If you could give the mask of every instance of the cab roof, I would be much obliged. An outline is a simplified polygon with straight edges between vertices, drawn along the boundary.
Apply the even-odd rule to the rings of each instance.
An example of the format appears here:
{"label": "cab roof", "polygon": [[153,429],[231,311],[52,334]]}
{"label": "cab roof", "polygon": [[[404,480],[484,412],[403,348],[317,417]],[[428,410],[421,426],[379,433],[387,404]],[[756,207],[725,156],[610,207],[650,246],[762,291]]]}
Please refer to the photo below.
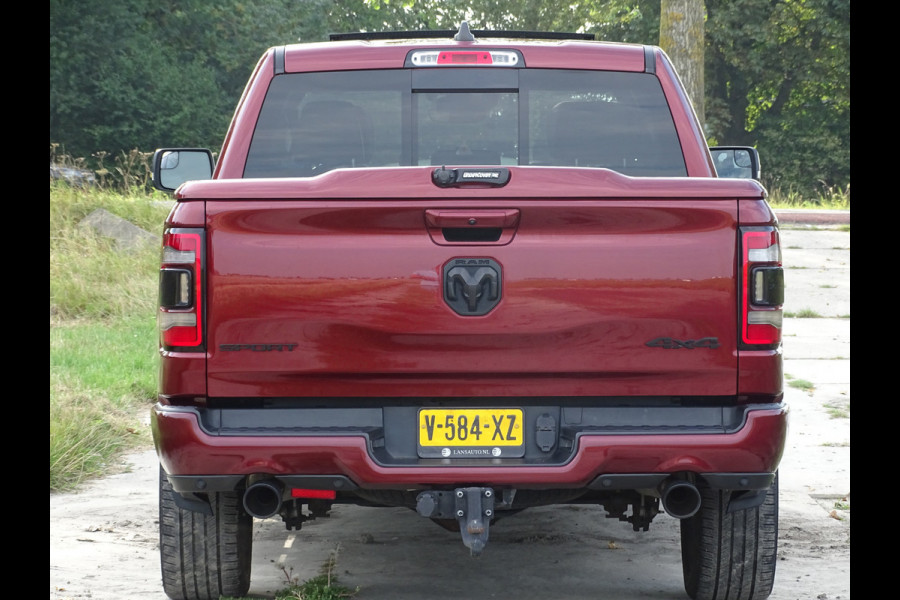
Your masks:
{"label": "cab roof", "polygon": [[[276,73],[282,73],[337,70],[401,68],[414,66],[410,61],[411,54],[417,50],[443,50],[460,53],[492,50],[514,51],[522,58],[515,68],[558,68],[610,70],[640,72],[655,72],[658,48],[645,45],[595,41],[593,34],[546,32],[469,30],[464,21],[459,31],[439,30],[395,32],[371,32],[332,34],[328,42],[300,43],[270,49],[274,54]],[[486,67],[509,66],[500,64],[481,64]],[[445,66],[473,66],[468,63]],[[430,65],[423,68],[436,67],[440,65]]]}

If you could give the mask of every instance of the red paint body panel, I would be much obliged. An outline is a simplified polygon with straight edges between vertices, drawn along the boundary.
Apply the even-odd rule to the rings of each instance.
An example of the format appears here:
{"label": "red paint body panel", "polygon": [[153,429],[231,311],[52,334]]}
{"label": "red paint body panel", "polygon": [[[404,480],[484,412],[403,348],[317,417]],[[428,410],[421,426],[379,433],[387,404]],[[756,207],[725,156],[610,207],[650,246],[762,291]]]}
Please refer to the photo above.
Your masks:
{"label": "red paint body panel", "polygon": [[158,388],[160,396],[168,398],[187,398],[191,399],[206,396],[206,370],[207,356],[203,353],[160,351],[159,383]]}
{"label": "red paint body panel", "polygon": [[787,432],[786,409],[751,411],[744,427],[736,434],[682,436],[676,435],[623,435],[611,436],[587,435],[580,437],[576,456],[564,466],[439,466],[432,460],[416,466],[384,467],[371,460],[363,437],[218,437],[206,435],[199,427],[195,415],[168,411],[158,405],[152,413],[154,429],[162,433],[156,439],[162,467],[168,472],[189,475],[269,473],[273,474],[344,475],[363,488],[410,488],[432,485],[492,485],[531,488],[582,488],[599,475],[610,473],[638,473],[707,472],[724,473],[773,472],[780,461]]}
{"label": "red paint body panel", "polygon": [[784,377],[782,355],[781,349],[776,350],[757,350],[751,351],[747,350],[739,352],[738,395],[753,395],[778,397],[782,394]]}
{"label": "red paint body panel", "polygon": [[205,205],[202,200],[191,202],[178,202],[174,205],[169,214],[166,221],[166,227],[173,227],[196,228],[205,226]]}
{"label": "red paint body panel", "polygon": [[[210,396],[353,396],[586,395],[735,394],[736,357],[728,349],[736,346],[735,248],[736,201],[585,201],[574,204],[551,201],[480,200],[466,202],[465,207],[519,208],[522,219],[510,244],[449,247],[432,243],[425,220],[425,211],[436,206],[433,201],[331,203],[292,201],[208,202],[208,296],[211,307],[207,338],[210,355],[208,369]],[[443,302],[441,284],[443,265],[459,256],[491,257],[503,266],[503,300],[490,314],[475,318],[457,315]],[[678,352],[644,345],[660,336],[682,339],[718,338],[722,348]],[[221,352],[221,344],[294,344],[290,352]]]}

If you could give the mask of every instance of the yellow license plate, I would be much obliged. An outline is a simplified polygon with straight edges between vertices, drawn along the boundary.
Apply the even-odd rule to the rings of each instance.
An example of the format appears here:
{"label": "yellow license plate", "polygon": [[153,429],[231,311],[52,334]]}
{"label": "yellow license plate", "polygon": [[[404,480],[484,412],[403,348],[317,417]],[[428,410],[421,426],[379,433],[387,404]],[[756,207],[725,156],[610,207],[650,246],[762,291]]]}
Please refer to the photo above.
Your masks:
{"label": "yellow license plate", "polygon": [[420,409],[418,416],[418,448],[420,457],[465,458],[487,458],[520,457],[524,455],[523,410],[515,408],[489,409]]}

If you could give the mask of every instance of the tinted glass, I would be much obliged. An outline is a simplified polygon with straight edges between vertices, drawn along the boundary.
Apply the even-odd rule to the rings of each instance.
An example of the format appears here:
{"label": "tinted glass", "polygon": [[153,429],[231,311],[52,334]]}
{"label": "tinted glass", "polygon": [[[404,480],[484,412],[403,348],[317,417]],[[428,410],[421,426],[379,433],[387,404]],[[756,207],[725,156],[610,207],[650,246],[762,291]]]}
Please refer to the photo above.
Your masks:
{"label": "tinted glass", "polygon": [[408,100],[410,92],[410,72],[401,70],[296,74],[282,75],[274,78],[268,91],[252,141],[244,173],[245,177],[309,177],[340,167],[390,166],[408,163],[408,149],[404,161],[403,140],[408,138]]}
{"label": "tinted glass", "polygon": [[610,168],[631,176],[686,176],[686,168],[672,118],[658,80],[650,74],[595,71],[522,70],[520,77],[520,92],[524,97],[521,102],[526,105],[524,131],[528,138],[528,156],[522,157],[527,164]]}
{"label": "tinted glass", "polygon": [[432,165],[518,165],[518,110],[516,93],[497,92],[454,92],[440,93],[423,92],[415,94],[416,120],[416,152],[419,164]]}
{"label": "tinted glass", "polygon": [[[685,176],[686,171],[674,125],[657,79],[649,74],[594,71],[519,69],[453,69],[452,77],[423,79],[410,76],[427,71],[402,70],[289,74],[276,77],[270,86],[251,146],[245,177],[309,177],[340,167],[369,167],[407,165],[547,165],[610,168],[632,176]],[[491,87],[491,73],[496,74],[497,87]],[[439,68],[426,73],[437,77]]]}

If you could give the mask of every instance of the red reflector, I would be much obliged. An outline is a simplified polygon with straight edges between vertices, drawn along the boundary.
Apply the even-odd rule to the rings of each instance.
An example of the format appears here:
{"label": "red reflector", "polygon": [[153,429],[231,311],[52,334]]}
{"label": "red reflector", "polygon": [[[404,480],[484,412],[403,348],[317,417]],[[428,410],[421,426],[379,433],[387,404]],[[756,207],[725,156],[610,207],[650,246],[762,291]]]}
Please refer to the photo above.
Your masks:
{"label": "red reflector", "polygon": [[441,52],[438,57],[437,64],[493,64],[491,53],[486,52],[475,52],[469,51],[467,52]]}
{"label": "red reflector", "polygon": [[198,328],[194,327],[173,327],[162,332],[162,336],[164,345],[173,347],[180,346],[188,347],[198,345],[199,339],[199,335]]}
{"label": "red reflector", "polygon": [[291,488],[291,498],[320,499],[336,499],[336,491],[332,490],[321,490],[307,489]]}
{"label": "red reflector", "polygon": [[769,325],[747,325],[744,337],[745,342],[753,344],[775,344],[781,341],[781,332],[779,328]]}

